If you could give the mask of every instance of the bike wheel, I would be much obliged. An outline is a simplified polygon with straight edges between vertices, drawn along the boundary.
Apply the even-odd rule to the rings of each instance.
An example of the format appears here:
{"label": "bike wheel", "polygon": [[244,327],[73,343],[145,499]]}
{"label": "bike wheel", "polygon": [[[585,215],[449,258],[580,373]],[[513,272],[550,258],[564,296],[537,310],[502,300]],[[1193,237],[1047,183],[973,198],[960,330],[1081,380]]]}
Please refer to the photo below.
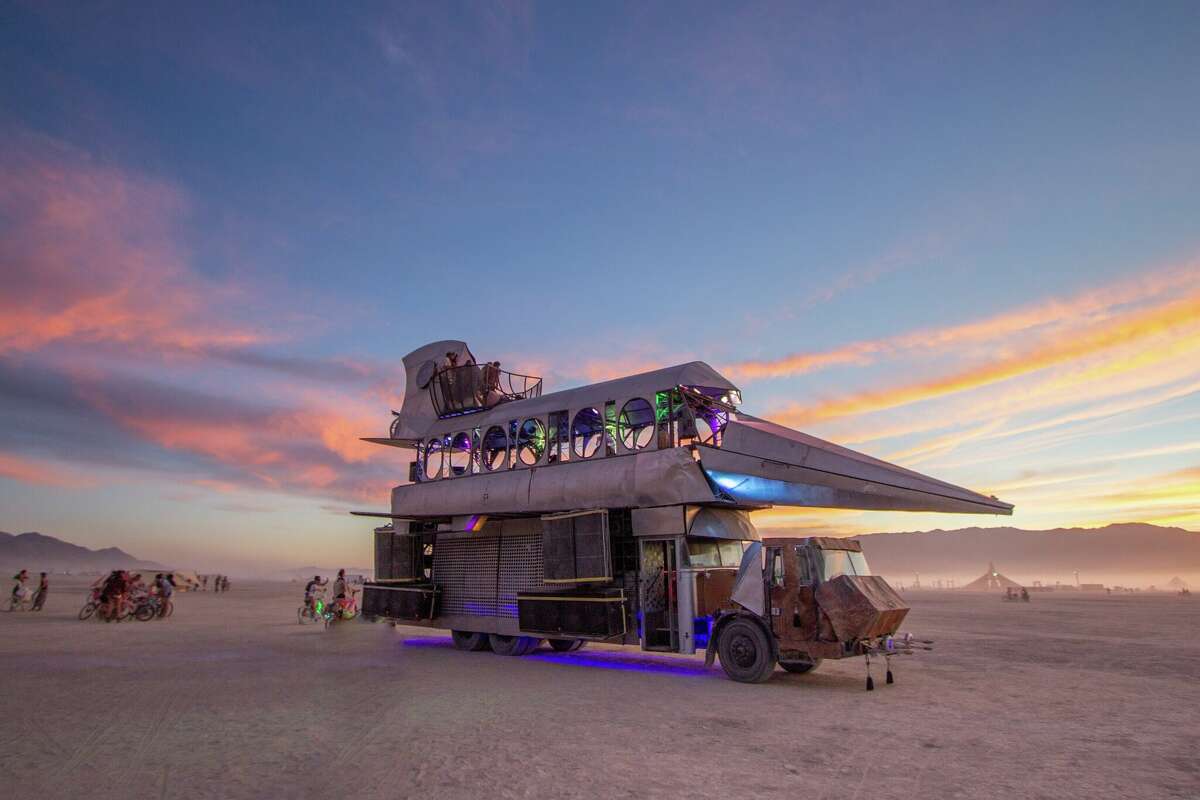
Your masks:
{"label": "bike wheel", "polygon": [[139,621],[148,621],[154,618],[156,614],[156,610],[154,606],[148,603],[138,606],[134,613],[134,617]]}
{"label": "bike wheel", "polygon": [[78,618],[80,620],[86,620],[92,617],[96,612],[98,608],[98,604],[91,602],[87,602],[82,608],[79,613]]}

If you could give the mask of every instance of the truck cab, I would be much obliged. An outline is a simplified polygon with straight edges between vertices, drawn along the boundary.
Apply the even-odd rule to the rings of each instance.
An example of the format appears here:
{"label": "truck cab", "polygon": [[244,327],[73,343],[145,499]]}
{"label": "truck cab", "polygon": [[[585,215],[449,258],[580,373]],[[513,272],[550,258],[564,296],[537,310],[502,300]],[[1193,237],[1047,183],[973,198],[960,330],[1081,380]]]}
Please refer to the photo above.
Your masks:
{"label": "truck cab", "polygon": [[859,541],[851,539],[810,537],[802,538],[768,538],[747,546],[727,604],[714,615],[710,645],[705,659],[710,664],[719,654],[723,670],[734,680],[757,683],[769,677],[776,663],[791,672],[809,672],[826,659],[892,652],[893,638],[910,609],[882,577],[871,575]]}

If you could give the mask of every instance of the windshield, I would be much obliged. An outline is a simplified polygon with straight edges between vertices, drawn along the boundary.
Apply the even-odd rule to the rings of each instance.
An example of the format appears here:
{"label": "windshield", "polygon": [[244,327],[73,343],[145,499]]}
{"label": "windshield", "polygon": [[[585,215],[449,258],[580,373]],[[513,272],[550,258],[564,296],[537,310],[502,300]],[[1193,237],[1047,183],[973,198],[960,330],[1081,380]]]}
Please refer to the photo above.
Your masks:
{"label": "windshield", "polygon": [[740,567],[745,542],[735,540],[723,540],[692,538],[687,538],[687,544],[690,567]]}
{"label": "windshield", "polygon": [[861,552],[841,550],[822,550],[824,579],[828,580],[840,575],[849,575],[866,576],[871,574],[865,558]]}

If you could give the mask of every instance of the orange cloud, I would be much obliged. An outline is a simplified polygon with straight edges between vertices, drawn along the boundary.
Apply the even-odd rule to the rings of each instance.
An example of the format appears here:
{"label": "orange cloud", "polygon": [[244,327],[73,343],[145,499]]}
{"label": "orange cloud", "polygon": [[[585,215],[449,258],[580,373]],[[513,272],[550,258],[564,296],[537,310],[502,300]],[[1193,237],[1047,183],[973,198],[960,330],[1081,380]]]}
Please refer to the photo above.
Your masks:
{"label": "orange cloud", "polygon": [[236,288],[203,280],[188,268],[186,255],[178,245],[175,228],[188,210],[182,195],[166,184],[98,164],[79,151],[29,136],[15,135],[0,145],[0,265],[0,353],[33,351],[59,341],[117,343],[128,347],[191,351],[207,347],[241,347],[262,340],[257,333],[222,318],[215,310],[238,293]]}
{"label": "orange cloud", "polygon": [[94,485],[92,482],[60,468],[47,463],[10,454],[0,453],[0,477],[25,483],[51,486],[80,488]]}
{"label": "orange cloud", "polygon": [[1129,306],[1200,286],[1200,259],[1101,288],[1084,292],[1068,299],[1054,299],[965,324],[920,330],[892,337],[852,343],[822,352],[793,354],[776,359],[738,362],[727,366],[726,370],[731,377],[752,378],[772,378],[799,375],[835,365],[873,363],[881,356],[910,351],[928,351],[992,341],[1041,329],[1066,330],[1107,319]]}
{"label": "orange cloud", "polygon": [[[938,378],[895,385],[831,400],[812,406],[794,405],[772,416],[789,424],[803,424],[814,421],[885,410],[983,387],[1075,361],[1123,346],[1153,344],[1173,348],[1193,348],[1200,344],[1200,290],[1185,297],[1103,320],[1069,335],[1050,337],[1029,348]],[[1141,366],[1135,359],[1125,368],[1131,370]]]}

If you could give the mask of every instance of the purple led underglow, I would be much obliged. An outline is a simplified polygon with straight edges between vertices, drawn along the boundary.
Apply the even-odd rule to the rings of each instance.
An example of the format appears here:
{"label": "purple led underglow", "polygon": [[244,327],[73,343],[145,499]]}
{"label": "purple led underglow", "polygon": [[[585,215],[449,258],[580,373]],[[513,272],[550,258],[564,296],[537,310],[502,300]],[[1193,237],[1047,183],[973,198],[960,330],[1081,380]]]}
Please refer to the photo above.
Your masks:
{"label": "purple led underglow", "polygon": [[[651,655],[641,652],[602,651],[598,650],[561,653],[551,650],[543,644],[536,652],[524,658],[564,666],[608,670],[663,674],[697,678],[717,676],[715,671],[705,668],[702,662]],[[407,648],[453,648],[452,639],[444,636],[416,636],[403,638],[401,645]]]}
{"label": "purple led underglow", "polygon": [[563,653],[540,650],[527,658],[569,666],[624,671],[667,674],[689,677],[706,677],[714,675],[714,672],[705,668],[702,662],[695,662],[628,654],[595,651]]}
{"label": "purple led underglow", "polygon": [[453,646],[453,642],[449,637],[441,636],[423,636],[419,637],[407,637],[400,642],[405,647],[442,648],[448,648]]}

